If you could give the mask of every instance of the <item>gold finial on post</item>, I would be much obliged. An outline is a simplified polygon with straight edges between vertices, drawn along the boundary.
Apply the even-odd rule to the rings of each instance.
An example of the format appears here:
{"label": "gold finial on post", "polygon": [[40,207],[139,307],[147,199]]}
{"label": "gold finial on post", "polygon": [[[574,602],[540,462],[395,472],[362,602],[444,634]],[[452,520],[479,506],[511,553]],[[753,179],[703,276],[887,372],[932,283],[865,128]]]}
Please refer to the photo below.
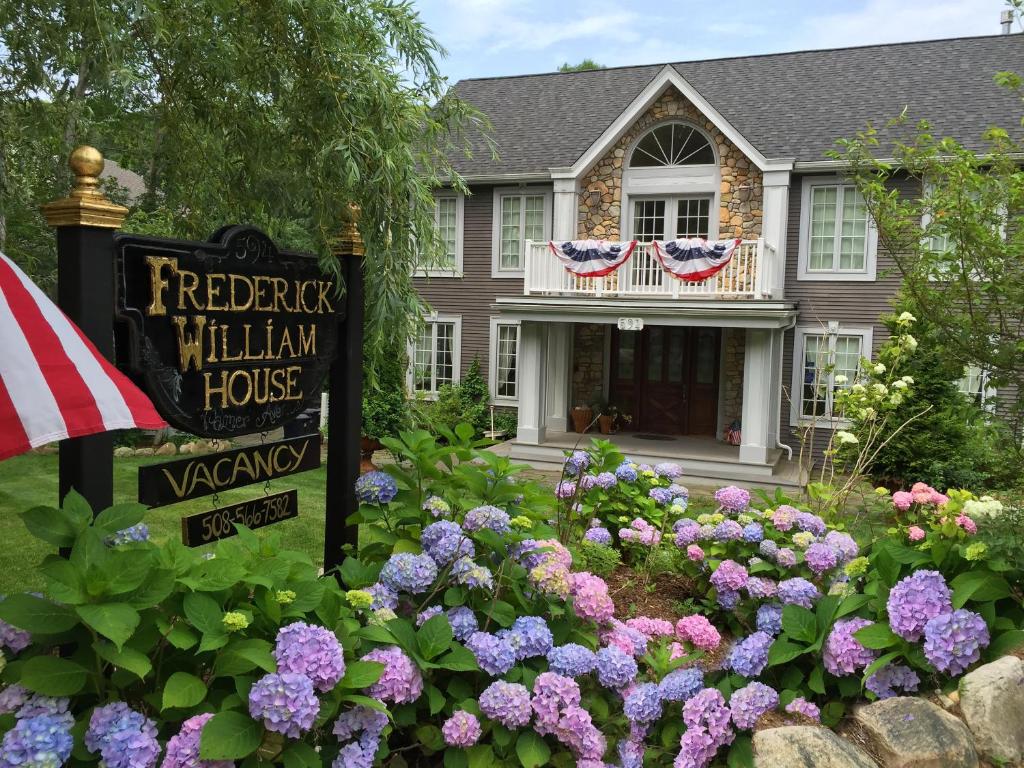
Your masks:
{"label": "gold finial on post", "polygon": [[42,206],[43,213],[50,227],[83,226],[99,228],[116,229],[122,225],[129,209],[113,203],[99,190],[100,176],[104,167],[103,155],[94,147],[82,145],[71,152],[68,163],[75,176],[75,181],[69,197],[54,201]]}
{"label": "gold finial on post", "polygon": [[335,256],[352,256],[361,257],[365,255],[365,247],[358,228],[358,222],[361,216],[361,210],[359,205],[353,202],[349,202],[346,207],[341,233],[334,241],[332,251]]}

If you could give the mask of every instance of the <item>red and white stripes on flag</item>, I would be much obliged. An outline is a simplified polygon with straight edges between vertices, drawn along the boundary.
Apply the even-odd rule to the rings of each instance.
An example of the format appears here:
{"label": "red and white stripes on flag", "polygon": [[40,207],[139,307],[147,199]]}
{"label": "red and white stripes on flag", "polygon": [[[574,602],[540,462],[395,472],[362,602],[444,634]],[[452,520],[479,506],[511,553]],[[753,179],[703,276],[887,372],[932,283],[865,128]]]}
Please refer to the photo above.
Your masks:
{"label": "red and white stripes on flag", "polygon": [[681,280],[689,282],[700,282],[714,275],[728,264],[742,240],[738,239],[712,242],[699,238],[685,238],[674,240],[653,242],[653,250],[666,272]]}
{"label": "red and white stripes on flag", "polygon": [[619,268],[629,258],[637,244],[636,240],[625,242],[612,242],[604,240],[578,240],[574,241],[548,242],[549,250],[560,260],[567,271],[582,277],[601,277],[610,274]]}
{"label": "red and white stripes on flag", "polygon": [[167,426],[147,397],[108,361],[82,333],[16,264],[0,251],[0,461],[50,442],[117,429],[133,428],[156,429]]}

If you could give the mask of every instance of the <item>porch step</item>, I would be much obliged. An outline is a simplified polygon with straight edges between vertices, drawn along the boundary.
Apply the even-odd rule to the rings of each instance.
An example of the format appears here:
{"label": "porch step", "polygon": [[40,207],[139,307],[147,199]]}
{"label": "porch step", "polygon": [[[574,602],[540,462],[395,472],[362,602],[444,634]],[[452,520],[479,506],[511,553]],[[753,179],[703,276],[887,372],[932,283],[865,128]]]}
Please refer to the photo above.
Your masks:
{"label": "porch step", "polygon": [[[784,459],[780,450],[770,453],[770,464],[753,464],[736,461],[725,461],[688,456],[674,455],[670,452],[646,453],[633,449],[628,452],[631,459],[638,463],[654,464],[669,461],[679,464],[684,470],[683,483],[713,486],[725,484],[733,484],[747,488],[761,488],[770,489],[776,487],[795,489],[800,487],[798,468],[794,462]],[[565,448],[555,445],[533,445],[511,441],[505,444],[511,460],[529,464],[533,469],[557,472],[561,470]],[[587,442],[581,442],[580,447],[586,447]]]}

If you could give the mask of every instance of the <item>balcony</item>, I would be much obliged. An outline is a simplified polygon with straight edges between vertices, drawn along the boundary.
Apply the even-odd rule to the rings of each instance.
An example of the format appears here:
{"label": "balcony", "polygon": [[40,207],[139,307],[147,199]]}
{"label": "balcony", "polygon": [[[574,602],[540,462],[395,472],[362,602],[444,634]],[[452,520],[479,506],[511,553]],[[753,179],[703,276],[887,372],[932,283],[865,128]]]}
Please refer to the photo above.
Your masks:
{"label": "balcony", "polygon": [[732,259],[720,272],[703,282],[687,283],[665,273],[650,244],[638,244],[628,261],[613,273],[604,277],[580,277],[568,272],[548,248],[546,242],[527,241],[524,283],[524,294],[532,296],[571,296],[591,298],[627,298],[653,300],[722,299],[769,299],[773,297],[772,277],[777,271],[777,253],[775,247],[760,240],[743,240]]}

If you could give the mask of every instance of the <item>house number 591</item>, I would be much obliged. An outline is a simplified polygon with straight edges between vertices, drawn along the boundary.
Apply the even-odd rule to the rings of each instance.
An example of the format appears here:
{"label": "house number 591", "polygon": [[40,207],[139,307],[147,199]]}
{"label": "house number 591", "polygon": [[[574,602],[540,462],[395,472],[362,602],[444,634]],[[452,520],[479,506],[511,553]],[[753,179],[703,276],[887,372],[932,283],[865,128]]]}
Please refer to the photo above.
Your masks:
{"label": "house number 591", "polygon": [[641,331],[644,326],[644,322],[642,318],[634,317],[620,317],[618,320],[618,329],[624,331]]}

